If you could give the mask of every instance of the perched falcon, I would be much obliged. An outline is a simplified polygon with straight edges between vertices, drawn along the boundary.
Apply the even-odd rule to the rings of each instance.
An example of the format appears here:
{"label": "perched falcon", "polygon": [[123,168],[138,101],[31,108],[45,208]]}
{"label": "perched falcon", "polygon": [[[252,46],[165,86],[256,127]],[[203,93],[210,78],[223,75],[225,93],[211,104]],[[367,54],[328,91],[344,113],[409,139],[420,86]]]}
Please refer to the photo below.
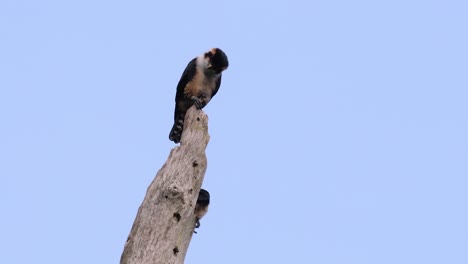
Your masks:
{"label": "perched falcon", "polygon": [[194,212],[196,217],[196,221],[195,228],[199,228],[200,224],[199,220],[207,213],[209,204],[210,202],[210,196],[209,192],[203,189],[201,189],[198,196]]}
{"label": "perched falcon", "polygon": [[201,109],[207,105],[217,92],[221,83],[222,71],[228,68],[229,63],[226,55],[220,48],[214,48],[209,51],[191,60],[185,69],[177,86],[175,101],[174,123],[168,138],[176,143],[180,142],[184,124],[184,120],[186,112],[194,103],[198,109]]}

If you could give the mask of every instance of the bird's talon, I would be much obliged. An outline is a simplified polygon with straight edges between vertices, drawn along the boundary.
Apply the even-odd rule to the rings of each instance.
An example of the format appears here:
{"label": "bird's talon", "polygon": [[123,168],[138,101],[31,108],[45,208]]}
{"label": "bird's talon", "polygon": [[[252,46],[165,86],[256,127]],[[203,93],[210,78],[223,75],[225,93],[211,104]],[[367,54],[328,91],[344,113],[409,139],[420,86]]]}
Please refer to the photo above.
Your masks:
{"label": "bird's talon", "polygon": [[198,109],[202,109],[203,105],[203,103],[201,99],[197,97],[193,96],[191,97],[193,98],[191,98],[193,102],[197,108]]}

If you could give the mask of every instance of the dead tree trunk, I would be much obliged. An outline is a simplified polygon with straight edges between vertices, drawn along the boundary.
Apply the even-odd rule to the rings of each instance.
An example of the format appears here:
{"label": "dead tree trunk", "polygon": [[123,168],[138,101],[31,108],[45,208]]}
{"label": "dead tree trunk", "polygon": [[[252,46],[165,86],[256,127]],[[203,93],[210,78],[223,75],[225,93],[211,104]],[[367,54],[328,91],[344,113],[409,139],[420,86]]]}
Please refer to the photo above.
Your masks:
{"label": "dead tree trunk", "polygon": [[184,259],[193,233],[196,220],[194,213],[195,204],[203,181],[207,165],[205,150],[209,140],[208,129],[208,118],[205,113],[192,107],[187,112],[180,146],[173,148],[166,162],[159,171],[147,190],[146,195],[140,207],[124,248],[120,264],[184,264]]}

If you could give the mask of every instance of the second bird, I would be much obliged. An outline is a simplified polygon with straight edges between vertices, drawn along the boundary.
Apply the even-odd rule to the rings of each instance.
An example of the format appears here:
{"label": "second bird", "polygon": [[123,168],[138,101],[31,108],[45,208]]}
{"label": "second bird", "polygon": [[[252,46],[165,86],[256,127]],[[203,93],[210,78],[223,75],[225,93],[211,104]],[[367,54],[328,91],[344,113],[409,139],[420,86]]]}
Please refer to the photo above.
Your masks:
{"label": "second bird", "polygon": [[214,48],[209,51],[191,60],[184,71],[178,84],[175,100],[174,123],[168,138],[176,143],[180,142],[183,129],[186,111],[193,105],[200,109],[207,105],[217,92],[221,83],[222,71],[228,68],[229,65],[227,56],[220,48]]}

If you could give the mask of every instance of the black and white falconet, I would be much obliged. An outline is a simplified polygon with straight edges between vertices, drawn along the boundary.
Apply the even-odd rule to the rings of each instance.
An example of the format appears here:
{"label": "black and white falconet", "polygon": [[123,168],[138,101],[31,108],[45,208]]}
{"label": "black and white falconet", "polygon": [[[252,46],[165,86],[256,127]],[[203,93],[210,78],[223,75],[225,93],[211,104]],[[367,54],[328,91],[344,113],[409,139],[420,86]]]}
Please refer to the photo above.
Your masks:
{"label": "black and white falconet", "polygon": [[201,189],[198,196],[194,212],[196,219],[195,228],[199,228],[200,226],[200,219],[207,213],[210,201],[210,196],[209,192],[204,189]]}
{"label": "black and white falconet", "polygon": [[228,59],[225,53],[220,48],[214,48],[209,51],[191,60],[185,69],[177,86],[177,90],[175,100],[174,123],[168,138],[176,143],[180,142],[184,124],[184,120],[186,112],[192,105],[196,105],[199,110],[206,106],[211,99],[216,95],[221,83],[222,71],[226,70],[229,65]]}

